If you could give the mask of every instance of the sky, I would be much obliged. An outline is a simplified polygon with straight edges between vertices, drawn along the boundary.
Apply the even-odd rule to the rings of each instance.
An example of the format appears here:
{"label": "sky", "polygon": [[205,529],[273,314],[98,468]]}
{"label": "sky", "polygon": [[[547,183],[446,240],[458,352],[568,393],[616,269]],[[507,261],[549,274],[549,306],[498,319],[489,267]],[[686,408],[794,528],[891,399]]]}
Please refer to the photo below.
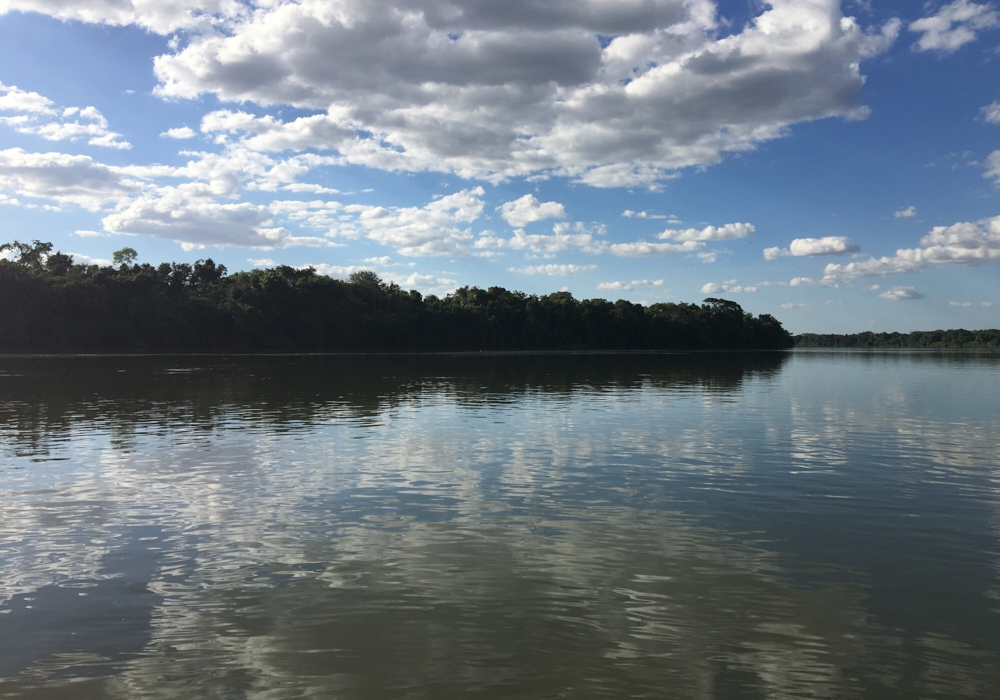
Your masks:
{"label": "sky", "polygon": [[642,302],[698,302],[709,296],[735,300],[750,312],[774,314],[793,333],[1000,328],[1000,3],[875,0],[49,0],[0,0],[0,241],[46,240],[81,263],[106,264],[124,246],[137,250],[140,262],[216,260],[232,271],[277,265],[308,266],[339,279],[366,268],[403,287],[440,295],[465,285]]}

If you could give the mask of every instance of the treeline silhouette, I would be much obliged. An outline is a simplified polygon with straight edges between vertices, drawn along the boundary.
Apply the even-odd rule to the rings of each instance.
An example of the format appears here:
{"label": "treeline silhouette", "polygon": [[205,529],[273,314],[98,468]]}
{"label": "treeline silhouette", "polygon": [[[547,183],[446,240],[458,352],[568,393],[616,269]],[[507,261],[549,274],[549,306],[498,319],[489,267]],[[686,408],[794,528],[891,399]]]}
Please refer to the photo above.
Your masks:
{"label": "treeline silhouette", "polygon": [[959,329],[950,330],[920,331],[908,333],[881,333],[867,332],[845,335],[819,334],[804,334],[795,336],[795,347],[812,348],[836,347],[845,348],[939,348],[994,349],[1000,348],[1000,330],[995,329],[974,331]]}
{"label": "treeline silhouette", "polygon": [[299,350],[380,352],[409,351],[754,349],[791,348],[792,336],[770,315],[751,316],[733,301],[706,298],[704,305],[664,303],[646,307],[626,301],[576,300],[568,291],[539,296],[498,288],[464,287],[442,298],[388,284],[371,271],[355,272],[348,282],[286,266],[230,274],[210,259],[193,263],[135,264],[136,252],[129,247],[116,252],[112,266],[75,265],[71,256],[52,251],[52,244],[35,241],[30,245],[16,241],[0,246],[9,259],[0,260],[0,295],[5,305],[0,317],[0,352]]}

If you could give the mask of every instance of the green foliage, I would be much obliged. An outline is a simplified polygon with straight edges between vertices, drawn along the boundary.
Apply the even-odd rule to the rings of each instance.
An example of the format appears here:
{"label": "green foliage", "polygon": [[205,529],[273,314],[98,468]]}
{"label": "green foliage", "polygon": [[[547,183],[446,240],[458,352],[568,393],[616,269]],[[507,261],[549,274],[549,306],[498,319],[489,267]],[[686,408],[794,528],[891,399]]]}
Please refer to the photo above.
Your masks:
{"label": "green foliage", "polygon": [[708,298],[705,304],[657,304],[647,307],[623,300],[577,299],[567,292],[538,296],[499,288],[464,287],[443,298],[402,289],[369,271],[354,272],[349,281],[334,280],[307,269],[281,266],[231,274],[208,258],[194,263],[135,264],[135,251],[127,247],[115,253],[113,266],[77,265],[46,243],[23,244],[16,242],[0,247],[17,255],[0,262],[0,296],[5,300],[6,312],[0,316],[0,352],[132,350],[146,351],[243,350],[410,351],[551,350],[772,349],[791,347],[791,337],[771,315],[747,315],[736,302]]}
{"label": "green foliage", "polygon": [[828,347],[849,348],[945,348],[990,349],[1000,348],[1000,330],[994,329],[990,330],[970,331],[963,329],[919,331],[906,334],[865,332],[857,334],[843,335],[803,334],[795,337],[795,347],[814,348]]}
{"label": "green foliage", "polygon": [[114,265],[132,265],[138,257],[138,254],[136,250],[130,247],[125,247],[115,252],[114,251],[112,259]]}

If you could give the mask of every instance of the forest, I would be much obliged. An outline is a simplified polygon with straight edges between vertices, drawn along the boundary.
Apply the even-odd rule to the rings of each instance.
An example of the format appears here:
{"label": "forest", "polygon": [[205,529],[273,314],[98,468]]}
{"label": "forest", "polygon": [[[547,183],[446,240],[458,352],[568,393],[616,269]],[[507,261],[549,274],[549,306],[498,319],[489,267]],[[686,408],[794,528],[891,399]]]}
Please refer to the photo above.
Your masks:
{"label": "forest", "polygon": [[883,333],[867,332],[845,335],[819,334],[804,334],[795,336],[795,347],[812,348],[922,348],[927,349],[942,348],[989,349],[1000,348],[1000,330],[996,329],[972,331],[961,329],[918,331],[907,333]]}
{"label": "forest", "polygon": [[188,263],[136,264],[137,252],[127,247],[115,253],[112,266],[74,264],[73,257],[54,250],[52,244],[36,240],[30,244],[16,241],[0,246],[0,297],[5,302],[0,318],[0,352],[137,352],[282,351],[367,352],[598,350],[784,349],[793,346],[793,338],[771,314],[749,315],[735,302],[710,297],[701,304],[661,303],[645,306],[622,300],[576,299],[566,291],[540,296],[499,288],[462,287],[442,298],[388,284],[371,271],[355,272],[347,282],[315,273],[315,269],[284,266],[231,273],[210,259]]}

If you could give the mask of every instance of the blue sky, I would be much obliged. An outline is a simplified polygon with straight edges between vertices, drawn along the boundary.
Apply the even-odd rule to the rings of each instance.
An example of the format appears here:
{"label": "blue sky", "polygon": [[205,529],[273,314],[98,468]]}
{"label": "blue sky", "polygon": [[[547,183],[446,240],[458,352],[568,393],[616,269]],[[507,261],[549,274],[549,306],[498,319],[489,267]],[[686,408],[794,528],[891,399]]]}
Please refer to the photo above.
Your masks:
{"label": "blue sky", "polygon": [[577,296],[652,302],[731,298],[755,313],[773,313],[796,333],[1000,327],[1000,6],[987,2],[887,2],[851,0],[511,0],[502,4],[485,0],[0,0],[0,204],[7,240],[46,239],[81,262],[108,260],[119,247],[134,247],[143,262],[217,260],[233,270],[278,264],[309,266],[339,278],[364,267],[406,287],[438,295],[462,285],[502,286],[538,294],[567,288]]}

